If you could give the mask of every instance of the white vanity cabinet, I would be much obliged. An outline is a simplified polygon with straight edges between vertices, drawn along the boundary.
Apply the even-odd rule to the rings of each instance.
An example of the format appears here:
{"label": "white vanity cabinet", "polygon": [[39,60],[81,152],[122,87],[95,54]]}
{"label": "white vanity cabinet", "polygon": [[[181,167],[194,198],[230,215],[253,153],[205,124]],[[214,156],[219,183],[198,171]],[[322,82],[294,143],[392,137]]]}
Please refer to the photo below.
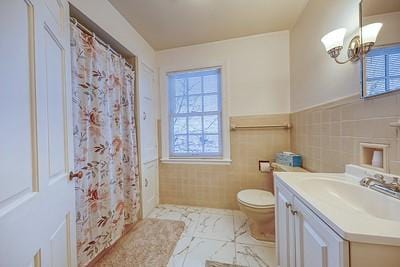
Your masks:
{"label": "white vanity cabinet", "polygon": [[295,267],[295,231],[294,233],[295,228],[294,224],[295,220],[290,208],[291,204],[293,201],[293,195],[282,186],[276,186],[275,190],[276,202],[275,218],[276,224],[277,255],[278,262],[278,266],[283,267]]}
{"label": "white vanity cabinet", "polygon": [[277,255],[279,267],[349,267],[348,253],[349,249],[349,244],[338,235],[326,224],[318,217],[283,184],[276,181],[276,212],[277,234]]}

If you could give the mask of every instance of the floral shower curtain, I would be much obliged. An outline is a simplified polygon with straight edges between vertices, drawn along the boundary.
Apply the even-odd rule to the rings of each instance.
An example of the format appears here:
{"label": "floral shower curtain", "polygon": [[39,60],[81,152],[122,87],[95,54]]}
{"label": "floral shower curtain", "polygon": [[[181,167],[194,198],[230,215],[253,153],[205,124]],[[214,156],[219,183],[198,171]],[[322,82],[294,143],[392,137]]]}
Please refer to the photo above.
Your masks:
{"label": "floral shower curtain", "polygon": [[77,238],[78,260],[79,266],[83,266],[90,262],[95,256],[105,248],[111,245],[122,235],[125,225],[136,222],[139,208],[138,166],[135,119],[134,114],[134,73],[125,64],[125,60],[113,54],[93,37],[83,32],[76,25],[71,25],[72,75],[73,95],[74,141],[75,171],[83,171],[83,177],[76,180]]}

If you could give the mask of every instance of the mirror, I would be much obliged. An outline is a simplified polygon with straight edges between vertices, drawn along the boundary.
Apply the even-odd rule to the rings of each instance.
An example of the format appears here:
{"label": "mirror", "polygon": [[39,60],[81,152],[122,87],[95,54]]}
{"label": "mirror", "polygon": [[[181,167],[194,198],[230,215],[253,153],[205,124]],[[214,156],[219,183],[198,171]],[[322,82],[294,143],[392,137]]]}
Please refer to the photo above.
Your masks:
{"label": "mirror", "polygon": [[[383,24],[375,44],[370,51],[361,58],[362,78],[362,97],[365,98],[400,90],[400,0],[362,0],[360,4],[360,22],[362,26],[378,22]],[[363,40],[363,34],[361,31],[361,40]]]}

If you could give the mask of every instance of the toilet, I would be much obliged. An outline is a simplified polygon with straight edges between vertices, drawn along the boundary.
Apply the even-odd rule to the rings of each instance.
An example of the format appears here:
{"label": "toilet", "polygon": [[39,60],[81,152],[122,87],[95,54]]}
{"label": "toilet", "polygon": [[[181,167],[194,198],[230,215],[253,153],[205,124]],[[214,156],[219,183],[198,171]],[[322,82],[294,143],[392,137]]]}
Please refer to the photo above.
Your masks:
{"label": "toilet", "polygon": [[[259,240],[271,242],[275,242],[275,196],[270,192],[265,190],[251,189],[246,189],[237,193],[237,199],[240,210],[246,214],[249,219],[249,223],[251,235],[256,239]],[[272,163],[273,171],[284,172],[306,172],[308,171],[300,167],[295,167],[287,166],[275,163]]]}
{"label": "toilet", "polygon": [[264,190],[252,189],[246,189],[238,192],[237,196],[237,200],[241,211],[245,213],[249,219],[249,225],[251,234],[255,239],[265,241],[271,242],[275,242],[275,218],[274,214],[275,204],[275,200],[274,195],[270,192]]}

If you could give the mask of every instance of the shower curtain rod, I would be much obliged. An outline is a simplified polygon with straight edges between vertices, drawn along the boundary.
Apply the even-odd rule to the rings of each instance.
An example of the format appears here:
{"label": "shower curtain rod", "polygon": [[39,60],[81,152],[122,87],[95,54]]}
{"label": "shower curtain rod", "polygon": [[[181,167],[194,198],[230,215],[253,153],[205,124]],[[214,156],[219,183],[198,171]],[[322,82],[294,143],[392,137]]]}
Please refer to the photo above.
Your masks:
{"label": "shower curtain rod", "polygon": [[[122,58],[122,55],[116,51],[108,44],[99,38],[98,38],[94,32],[90,30],[80,23],[79,23],[77,19],[73,17],[70,17],[70,22],[81,30],[88,34],[94,38],[103,46],[109,50],[115,55]],[[129,67],[133,72],[134,70],[133,66],[126,62],[125,61],[125,65]]]}

